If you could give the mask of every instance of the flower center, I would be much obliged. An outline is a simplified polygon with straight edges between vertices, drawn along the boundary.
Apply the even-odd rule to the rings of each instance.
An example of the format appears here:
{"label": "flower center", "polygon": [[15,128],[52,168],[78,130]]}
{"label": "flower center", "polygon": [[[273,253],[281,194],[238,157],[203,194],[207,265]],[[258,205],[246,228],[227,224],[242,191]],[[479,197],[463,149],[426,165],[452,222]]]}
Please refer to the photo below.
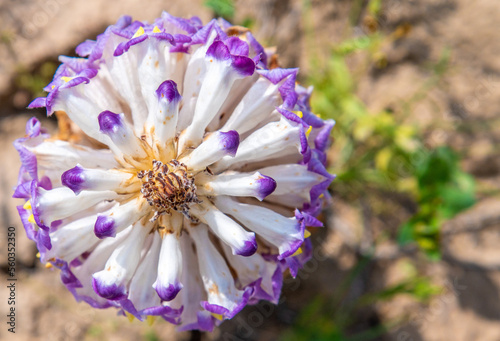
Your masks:
{"label": "flower center", "polygon": [[153,166],[151,170],[143,170],[139,172],[137,176],[142,182],[141,192],[150,205],[155,208],[155,214],[151,220],[154,221],[161,215],[165,213],[170,214],[172,209],[181,212],[188,217],[191,218],[189,214],[189,204],[200,202],[196,194],[196,187],[194,183],[194,179],[188,174],[186,165],[174,159],[164,165],[161,161],[153,160],[152,164]]}

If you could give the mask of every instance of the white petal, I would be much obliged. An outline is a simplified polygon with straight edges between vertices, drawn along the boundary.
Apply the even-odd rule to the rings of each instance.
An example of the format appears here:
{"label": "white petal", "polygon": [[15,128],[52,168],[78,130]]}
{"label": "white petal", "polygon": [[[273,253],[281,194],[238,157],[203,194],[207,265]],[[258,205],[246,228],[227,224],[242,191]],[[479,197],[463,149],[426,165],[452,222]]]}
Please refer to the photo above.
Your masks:
{"label": "white petal", "polygon": [[82,218],[65,225],[59,226],[56,231],[50,232],[52,248],[44,253],[42,260],[42,262],[46,262],[52,258],[58,258],[70,262],[74,259],[92,248],[100,240],[93,234],[93,227],[97,218],[95,215]]}
{"label": "white petal", "polygon": [[226,155],[235,155],[239,144],[239,136],[235,131],[223,132],[218,131],[211,134],[195,149],[188,155],[180,159],[179,161],[185,164],[187,168],[195,172],[205,169],[208,166],[219,160]]}
{"label": "white petal", "polygon": [[227,172],[214,176],[206,174],[199,174],[196,178],[197,193],[200,195],[215,196],[222,195],[252,197],[262,200],[274,191],[276,187],[276,183],[272,178],[263,175],[259,172],[252,173],[242,173],[231,171],[227,171]]}
{"label": "white petal", "polygon": [[132,230],[129,235],[112,253],[106,263],[103,270],[93,274],[93,286],[96,293],[102,297],[112,300],[118,300],[128,297],[128,284],[132,277],[141,259],[141,255],[146,237],[151,230],[151,224],[143,225],[139,223],[132,226]]}
{"label": "white petal", "polygon": [[66,187],[60,187],[48,191],[38,186],[38,197],[36,201],[36,208],[38,211],[41,222],[44,225],[50,224],[50,222],[68,217],[82,210],[84,210],[104,200],[113,200],[120,197],[116,192],[110,191],[82,191],[78,196],[70,189]]}
{"label": "white petal", "polygon": [[204,304],[204,308],[214,313],[223,315],[226,318],[230,318],[240,311],[246,303],[245,292],[237,289],[234,284],[234,280],[228,267],[225,261],[209,239],[207,228],[205,225],[201,224],[189,229],[190,235],[195,242],[198,258],[199,268],[208,297],[208,304]]}
{"label": "white petal", "polygon": [[218,61],[213,58],[213,62],[208,61],[207,71],[202,83],[199,94],[192,122],[181,134],[179,138],[179,150],[181,153],[188,147],[196,147],[201,141],[206,128],[218,112],[228,95],[235,80],[241,77],[232,69],[231,64],[224,61]]}
{"label": "white petal", "polygon": [[259,78],[259,74],[255,73],[251,76],[249,76],[242,79],[238,79],[234,82],[228,95],[226,99],[217,114],[208,126],[206,131],[212,131],[219,130],[223,131],[234,130],[232,129],[220,129],[222,124],[224,123],[234,115],[234,111],[237,106],[245,95]]}
{"label": "white petal", "polygon": [[307,165],[293,164],[289,164],[287,165],[280,165],[263,168],[258,171],[261,173],[271,177],[276,181],[277,185],[276,189],[270,196],[281,195],[297,195],[301,197],[306,201],[310,201],[310,194],[309,192],[313,186],[327,180],[324,176],[307,170]]}
{"label": "white petal", "polygon": [[183,97],[183,103],[181,111],[180,110],[177,130],[182,131],[188,127],[191,124],[195,110],[201,87],[207,69],[207,65],[205,61],[205,56],[208,48],[215,38],[217,33],[214,30],[206,44],[199,47],[193,52],[189,60],[183,82],[183,89],[180,90]]}
{"label": "white petal", "polygon": [[245,95],[221,130],[236,130],[239,134],[243,134],[254,128],[258,125],[264,122],[266,123],[272,120],[278,120],[280,116],[278,112],[273,109],[283,103],[278,89],[281,84],[273,84],[264,77],[260,77],[259,79],[250,89]]}
{"label": "white petal", "polygon": [[121,204],[113,208],[110,213],[99,214],[95,223],[94,232],[98,238],[113,237],[118,233],[137,221],[150,211],[149,206],[145,200],[141,197],[137,197],[124,204]]}
{"label": "white petal", "polygon": [[111,33],[107,48],[104,53],[103,58],[106,64],[101,66],[100,72],[105,66],[108,70],[112,84],[123,100],[127,103],[130,108],[132,122],[136,133],[141,134],[145,123],[148,111],[142,92],[138,71],[138,57],[137,55],[140,50],[137,45],[131,47],[129,51],[117,57],[113,56],[114,50],[119,43],[126,40]]}
{"label": "white petal", "polygon": [[245,287],[260,279],[261,279],[260,287],[271,297],[275,298],[272,278],[278,266],[276,262],[268,262],[259,254],[255,254],[249,257],[244,257],[232,255],[230,248],[225,245],[221,245],[224,251],[224,254],[230,265],[233,268],[237,275],[237,280],[241,288]]}
{"label": "white petal", "polygon": [[181,281],[185,285],[173,301],[167,302],[173,307],[178,308],[183,307],[183,311],[181,317],[181,324],[178,330],[188,330],[193,328],[203,330],[211,330],[213,327],[212,317],[210,313],[202,308],[201,303],[207,300],[207,294],[205,291],[203,282],[200,274],[198,261],[194,249],[193,241],[189,235],[185,232],[180,235],[180,241],[182,256],[182,267],[190,271],[183,271]]}
{"label": "white petal", "polygon": [[123,231],[114,238],[110,238],[97,244],[97,246],[82,263],[82,264],[72,269],[73,274],[77,277],[82,285],[80,288],[75,288],[75,294],[78,300],[84,300],[93,306],[102,307],[110,306],[108,300],[97,295],[94,290],[92,284],[92,275],[97,272],[103,269],[112,252],[127,238],[132,229],[132,225],[130,228]]}
{"label": "white petal", "polygon": [[263,238],[272,245],[276,246],[279,249],[280,259],[286,258],[294,253],[299,248],[303,241],[304,228],[300,222],[294,217],[291,218],[285,217],[269,209],[259,206],[240,203],[228,197],[219,196],[214,199],[216,205],[221,211],[231,215],[241,222],[244,226],[253,231]]}
{"label": "white petal", "polygon": [[82,190],[90,190],[94,191],[111,190],[121,194],[135,192],[139,190],[142,185],[134,173],[118,170],[107,170],[84,168],[77,164],[77,166],[63,173],[61,177],[63,185],[64,185],[71,189],[77,194]]}
{"label": "white petal", "polygon": [[173,233],[166,233],[163,237],[160,251],[158,269],[158,276],[153,286],[162,300],[169,301],[175,298],[184,285],[181,284],[182,266],[182,256],[179,239],[177,235]]}
{"label": "white petal", "polygon": [[58,140],[48,140],[36,146],[32,147],[28,146],[28,149],[36,155],[38,167],[45,170],[51,170],[55,171],[54,177],[59,178],[63,172],[79,164],[85,167],[109,169],[119,167],[118,161],[116,161],[112,152],[108,150],[97,150],[84,146],[71,144],[67,142]]}
{"label": "white petal", "polygon": [[159,253],[160,251],[161,239],[158,233],[153,233],[153,241],[149,249],[144,257],[141,261],[131,281],[129,291],[129,300],[132,301],[135,307],[138,311],[148,308],[160,305],[160,299],[152,286],[157,276],[157,272]]}
{"label": "white petal", "polygon": [[[138,75],[142,95],[147,105],[149,112],[157,108],[157,100],[156,91],[162,82],[170,78],[170,74],[175,68],[175,63],[168,68],[166,64],[166,55],[171,55],[168,50],[171,45],[168,42],[154,38],[149,38],[142,42],[132,47],[124,54],[135,54],[138,61],[138,67],[135,71]],[[169,56],[168,57],[169,61],[175,61]]]}
{"label": "white petal", "polygon": [[97,117],[102,111],[112,109],[109,107],[103,107],[94,101],[93,95],[95,91],[92,91],[96,85],[94,83],[93,78],[88,84],[82,83],[76,86],[69,88],[65,88],[59,89],[51,109],[55,111],[64,111],[68,116],[84,133],[98,141],[107,145],[110,143],[109,137],[100,133]]}
{"label": "white petal", "polygon": [[238,165],[270,159],[285,156],[292,154],[298,154],[301,149],[300,139],[301,127],[283,117],[282,117],[279,122],[272,122],[257,130],[240,143],[235,157],[224,157],[213,167],[213,171],[217,172]]}
{"label": "white petal", "polygon": [[200,204],[194,205],[191,206],[190,212],[204,223],[210,226],[210,228],[215,235],[225,243],[231,247],[234,254],[247,256],[255,253],[257,246],[254,233],[247,232],[237,223],[208,202],[208,198]]}

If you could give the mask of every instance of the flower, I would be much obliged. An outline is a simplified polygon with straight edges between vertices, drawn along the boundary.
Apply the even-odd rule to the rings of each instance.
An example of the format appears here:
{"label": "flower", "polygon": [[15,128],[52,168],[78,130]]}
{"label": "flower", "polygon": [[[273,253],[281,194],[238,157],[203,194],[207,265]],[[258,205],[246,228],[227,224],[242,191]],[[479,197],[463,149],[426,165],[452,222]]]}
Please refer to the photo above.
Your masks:
{"label": "flower", "polygon": [[28,237],[36,242],[42,262],[60,269],[62,281],[77,299],[98,308],[116,307],[124,314],[143,320],[156,315],[178,325],[180,330],[210,330],[222,320],[231,318],[245,306],[261,299],[277,302],[280,294],[283,272],[289,270],[293,276],[309,257],[311,248],[306,226],[322,226],[316,218],[333,177],[325,169],[325,153],[334,121],[324,121],[310,112],[309,100],[311,90],[296,84],[297,69],[267,68],[276,63],[276,57],[262,47],[248,31],[221,20],[203,26],[198,18],[182,19],[164,13],[152,25],[123,17],[93,41],[88,40],[78,46],[76,58],[60,56],[61,65],[46,90],[49,95],[34,100],[29,107],[46,107],[48,116],[55,112],[59,119],[60,132],[51,138],[34,117],[27,123],[26,136],[14,142],[23,163],[14,197],[27,200],[18,209]]}

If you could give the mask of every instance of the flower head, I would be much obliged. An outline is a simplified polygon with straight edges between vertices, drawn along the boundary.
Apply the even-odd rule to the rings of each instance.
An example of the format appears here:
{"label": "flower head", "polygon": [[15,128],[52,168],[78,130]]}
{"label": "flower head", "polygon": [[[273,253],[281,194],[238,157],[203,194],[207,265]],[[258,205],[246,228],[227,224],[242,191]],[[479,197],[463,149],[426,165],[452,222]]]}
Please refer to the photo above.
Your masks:
{"label": "flower head", "polygon": [[92,41],[88,40],[77,47],[78,58],[60,57],[61,65],[46,89],[48,96],[33,101],[29,107],[46,107],[48,115],[57,112],[61,132],[51,138],[34,118],[27,123],[26,136],[14,142],[22,161],[18,186],[13,197],[26,199],[26,204],[17,208],[29,238],[36,241],[42,261],[60,269],[62,281],[77,299],[99,308],[114,307],[141,320],[149,316],[159,316],[186,329],[211,330],[220,320],[231,318],[245,306],[263,299],[278,302],[283,272],[289,269],[293,277],[310,255],[307,226],[321,226],[316,218],[333,177],[325,169],[325,153],[333,121],[324,121],[310,112],[309,102],[310,90],[296,84],[297,69],[268,68],[269,53],[246,31],[215,19],[204,27],[198,18],[182,19],[165,13],[151,25],[124,17]]}

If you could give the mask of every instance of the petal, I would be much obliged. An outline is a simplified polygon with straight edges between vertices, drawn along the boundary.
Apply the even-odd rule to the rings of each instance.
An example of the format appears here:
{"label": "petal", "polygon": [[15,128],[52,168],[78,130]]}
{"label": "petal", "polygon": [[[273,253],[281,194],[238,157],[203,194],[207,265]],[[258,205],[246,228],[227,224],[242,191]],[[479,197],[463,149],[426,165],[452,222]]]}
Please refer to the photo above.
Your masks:
{"label": "petal", "polygon": [[288,218],[283,216],[269,209],[259,206],[240,203],[228,197],[219,196],[214,199],[215,205],[223,212],[231,215],[249,229],[256,233],[272,245],[276,246],[279,250],[279,255],[278,259],[283,259],[295,253],[302,243],[304,239],[304,232],[305,226],[296,217]]}
{"label": "petal", "polygon": [[313,186],[327,180],[323,175],[308,170],[307,165],[293,164],[289,164],[285,165],[280,165],[263,168],[258,171],[273,178],[277,182],[277,187],[270,197],[273,197],[277,195],[291,195],[289,194],[297,195],[304,199],[304,201],[310,201],[310,191]]}
{"label": "petal", "polygon": [[77,194],[84,190],[100,191],[105,190],[111,190],[123,194],[138,191],[140,188],[140,182],[134,174],[127,172],[116,170],[110,170],[90,169],[77,165],[77,166],[63,173],[61,177],[62,184],[72,190]]}
{"label": "petal", "polygon": [[112,209],[110,213],[103,214],[99,214],[94,225],[94,232],[97,237],[101,239],[108,237],[115,237],[118,233],[137,221],[142,217],[147,214],[149,210],[149,206],[144,199],[139,197],[132,200],[124,204],[119,205]]}
{"label": "petal", "polygon": [[93,215],[76,220],[58,228],[55,232],[50,232],[50,236],[53,247],[41,258],[42,262],[46,262],[51,258],[55,258],[70,262],[74,259],[82,254],[86,251],[92,249],[99,240],[92,231],[97,217]]}
{"label": "petal", "polygon": [[160,305],[161,303],[160,299],[152,287],[157,275],[158,260],[160,249],[161,239],[158,233],[154,233],[152,243],[149,249],[140,263],[131,281],[129,291],[128,299],[134,304],[135,308],[139,311],[152,307]]}
{"label": "petal", "polygon": [[208,200],[204,200],[202,204],[195,205],[191,206],[190,212],[204,223],[208,225],[213,233],[226,244],[230,246],[234,254],[245,256],[251,255],[255,253],[257,248],[257,244],[255,238],[255,234],[246,231],[237,223],[208,202]]}
{"label": "petal", "polygon": [[111,300],[120,300],[128,297],[128,284],[132,277],[140,261],[145,239],[152,227],[150,224],[144,225],[138,223],[133,226],[129,235],[112,253],[107,261],[103,270],[93,274],[92,285],[96,293],[102,297]]}
{"label": "petal", "polygon": [[209,135],[202,144],[201,144],[186,157],[180,159],[180,162],[184,163],[188,168],[194,172],[200,171],[204,169],[208,166],[219,160],[226,155],[235,155],[239,144],[239,134],[235,131],[230,131],[226,132],[216,132]]}
{"label": "petal", "polygon": [[82,191],[78,196],[70,189],[66,187],[60,187],[48,191],[38,186],[35,180],[32,186],[32,199],[31,203],[36,221],[39,226],[48,226],[51,222],[68,217],[78,212],[86,209],[102,201],[109,200],[113,200],[119,198],[118,194],[112,191]]}
{"label": "petal", "polygon": [[73,292],[78,301],[83,300],[91,305],[95,307],[102,308],[109,307],[111,302],[95,293],[92,283],[92,275],[97,272],[105,268],[106,263],[115,249],[119,247],[129,235],[133,227],[131,226],[127,229],[118,234],[116,238],[110,238],[97,244],[96,248],[85,258],[81,264],[72,269],[73,274],[78,278],[82,285],[82,287],[74,290]]}
{"label": "petal", "polygon": [[[131,121],[135,131],[139,133],[143,130],[146,119],[148,113],[148,109],[143,95],[138,71],[140,58],[141,46],[135,46],[128,52],[114,58],[113,56],[116,47],[121,43],[127,40],[114,34],[111,34],[103,54],[103,59],[104,63],[101,66],[100,72],[104,72],[108,73],[112,86],[118,94],[117,97],[122,99],[129,106]],[[152,84],[149,94],[154,97],[154,90],[159,84]],[[109,108],[104,108],[100,112],[104,110],[112,110]]]}
{"label": "petal", "polygon": [[161,299],[166,301],[170,301],[175,298],[183,286],[180,281],[182,273],[182,256],[179,238],[176,234],[167,232],[163,237],[161,245],[161,249],[159,257],[158,270],[158,276],[153,286]]}
{"label": "petal", "polygon": [[179,107],[179,103],[181,98],[177,88],[177,84],[171,80],[162,82],[156,91],[156,98],[157,102],[156,106],[151,109],[146,124],[146,131],[154,137],[154,141],[158,146],[157,148],[164,147],[168,141],[170,141],[175,138]]}
{"label": "petal", "polygon": [[46,141],[33,147],[27,147],[36,157],[39,169],[44,170],[51,171],[55,174],[50,180],[59,179],[63,172],[79,164],[84,167],[93,168],[100,168],[109,169],[118,167],[118,164],[113,155],[109,150],[97,150],[84,146],[71,144],[67,142],[58,140]]}
{"label": "petal", "polygon": [[266,123],[272,120],[278,120],[280,116],[274,109],[282,103],[280,95],[278,91],[278,85],[274,85],[264,78],[260,78],[245,95],[235,109],[221,130],[227,130],[232,129],[237,131],[241,134],[244,134],[254,128],[259,124]]}
{"label": "petal", "polygon": [[276,187],[276,182],[273,178],[262,175],[259,171],[252,174],[248,173],[241,173],[229,171],[219,175],[213,176],[206,174],[201,174],[196,177],[197,194],[201,195],[214,196],[222,195],[250,197],[255,197],[260,200],[262,200],[274,191]]}
{"label": "petal", "polygon": [[202,304],[205,309],[213,313],[222,315],[226,318],[231,318],[245,306],[250,293],[236,289],[232,275],[225,261],[209,239],[207,227],[201,224],[189,229],[190,235],[194,241],[196,246],[199,268],[203,281],[205,289],[208,295],[208,300]]}
{"label": "petal", "polygon": [[121,155],[121,153],[134,157],[141,158],[146,157],[146,152],[144,151],[143,142],[137,137],[132,129],[125,120],[125,114],[116,114],[110,111],[103,111],[98,116],[100,132],[108,136],[112,142],[119,150],[112,148],[116,155]]}
{"label": "petal", "polygon": [[302,127],[282,116],[280,122],[272,122],[259,129],[254,132],[240,143],[237,153],[234,157],[224,157],[214,166],[213,171],[217,172],[228,168],[247,163],[265,160],[298,153],[301,149],[300,134],[301,136]]}
{"label": "petal", "polygon": [[210,313],[202,308],[200,303],[207,300],[207,293],[205,292],[203,283],[200,275],[198,261],[194,249],[193,241],[187,233],[182,233],[180,237],[181,252],[182,254],[183,269],[189,269],[189,271],[183,271],[181,281],[185,286],[171,303],[172,305],[183,306],[183,311],[181,317],[181,323],[179,327],[179,331],[195,329],[208,331],[212,331],[214,327],[213,318]]}
{"label": "petal", "polygon": [[[260,255],[258,253],[248,257],[243,257],[232,254],[230,248],[223,244],[222,247],[226,258],[229,264],[236,273],[240,289],[253,284],[258,286],[252,295],[252,298],[271,300],[276,301],[279,297],[281,286],[277,289],[273,282],[276,271],[279,271],[277,264],[275,262],[267,261]],[[278,276],[282,276],[281,271]]]}
{"label": "petal", "polygon": [[[228,49],[221,41],[216,41],[208,48],[206,58],[208,63],[206,75],[201,86],[192,122],[181,135],[179,139],[179,147],[180,153],[188,147],[196,146],[200,143],[206,128],[218,112],[229,93],[232,85],[236,79],[244,77],[248,75],[239,71],[249,67],[239,60],[243,58],[250,59],[246,57],[238,58],[238,66],[235,67]],[[253,74],[253,71],[249,75]]]}
{"label": "petal", "polygon": [[121,107],[116,98],[113,88],[108,85],[106,81],[101,79],[101,71],[98,76],[93,78],[88,84],[83,83],[72,87],[59,88],[50,93],[47,100],[51,99],[53,103],[48,110],[53,111],[61,110],[65,112],[68,116],[84,133],[102,143],[108,145],[110,141],[108,137],[100,133],[98,124],[97,117],[103,110],[110,110],[121,111]]}

